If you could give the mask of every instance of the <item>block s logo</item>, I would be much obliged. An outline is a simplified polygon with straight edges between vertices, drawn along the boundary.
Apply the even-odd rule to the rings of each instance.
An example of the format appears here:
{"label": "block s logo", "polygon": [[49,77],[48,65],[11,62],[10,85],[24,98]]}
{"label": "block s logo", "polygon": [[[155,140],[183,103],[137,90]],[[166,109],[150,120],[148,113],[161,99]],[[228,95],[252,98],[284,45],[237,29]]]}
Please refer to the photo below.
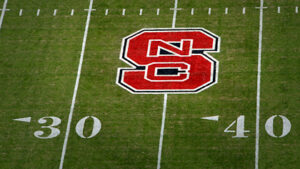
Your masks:
{"label": "block s logo", "polygon": [[167,93],[197,93],[217,83],[218,61],[208,54],[210,52],[219,52],[220,38],[216,35],[202,28],[186,28],[170,29],[159,28],[155,29],[143,29],[123,38],[120,59],[128,64],[132,66],[132,68],[119,68],[116,83],[120,86],[132,93],[152,94]]}

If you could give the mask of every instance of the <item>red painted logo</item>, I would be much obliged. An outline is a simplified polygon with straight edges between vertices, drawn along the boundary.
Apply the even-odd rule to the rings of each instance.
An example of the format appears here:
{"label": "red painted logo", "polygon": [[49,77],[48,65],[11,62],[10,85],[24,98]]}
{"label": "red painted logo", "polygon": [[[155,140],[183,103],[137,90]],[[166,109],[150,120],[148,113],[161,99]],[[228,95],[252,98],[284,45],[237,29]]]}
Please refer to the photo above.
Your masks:
{"label": "red painted logo", "polygon": [[202,28],[192,28],[166,29],[159,28],[155,29],[143,29],[128,36],[123,39],[120,59],[128,64],[132,66],[132,68],[118,68],[117,84],[132,93],[150,93],[154,94],[161,93],[197,93],[217,83],[218,61],[206,53],[219,51],[220,38],[216,35]]}

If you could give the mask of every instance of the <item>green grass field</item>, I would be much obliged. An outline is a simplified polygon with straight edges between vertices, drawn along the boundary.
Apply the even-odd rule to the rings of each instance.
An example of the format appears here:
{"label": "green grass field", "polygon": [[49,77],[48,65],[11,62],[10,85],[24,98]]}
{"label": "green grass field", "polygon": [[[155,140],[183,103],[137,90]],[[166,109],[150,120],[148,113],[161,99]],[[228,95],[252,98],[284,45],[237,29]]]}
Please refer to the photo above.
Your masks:
{"label": "green grass field", "polygon": [[[42,1],[34,0],[29,1],[7,0],[7,7],[0,32],[0,169],[48,169],[59,168],[79,61],[88,12],[83,9],[89,9],[89,0]],[[168,94],[161,162],[161,169],[255,169],[257,75],[260,13],[259,12],[260,1],[220,0],[178,0],[178,10],[176,20],[176,28],[185,27],[203,27],[221,37],[220,53],[211,53],[219,62],[218,84],[198,94]],[[89,26],[80,79],[63,168],[68,169],[139,169],[156,168],[163,108],[163,95],[132,94],[116,85],[117,68],[130,66],[119,60],[122,38],[143,28],[172,28],[174,0],[155,0],[151,1],[141,0],[94,0]],[[300,0],[269,0],[264,3],[263,21],[260,110],[259,169],[298,169],[300,165],[300,86],[300,13],[296,13],[295,8],[300,5]],[[282,115],[291,122],[291,131],[282,138],[271,137],[265,130],[266,121],[273,115]],[[81,138],[75,131],[76,124],[86,116],[93,116],[101,120],[102,126],[101,131],[93,138]],[[43,137],[47,137],[52,130],[40,127],[52,125],[49,118],[45,124],[39,124],[38,119],[50,116],[54,116],[61,119],[61,123],[54,127],[60,130],[60,134],[53,138],[43,139],[35,137],[34,133],[39,130],[44,131]],[[232,138],[236,133],[227,133],[223,131],[242,114],[245,118],[246,138]],[[275,136],[280,136],[284,125],[278,116],[273,123]],[[94,128],[91,118],[85,122],[84,135],[89,136]],[[219,122],[204,120],[200,118],[219,115]],[[19,122],[12,119],[31,117],[31,123]],[[57,15],[53,16],[53,9],[57,9]],[[122,17],[122,9],[126,9],[126,14]],[[23,9],[22,16],[19,16],[19,9]],[[0,0],[0,6],[4,5],[4,0]],[[36,17],[37,9],[40,9],[40,14]],[[143,9],[143,14],[139,15],[139,9]],[[241,13],[244,6],[247,13]],[[74,16],[69,14],[74,8]],[[228,14],[223,13],[228,7]],[[157,16],[157,8],[161,10]],[[211,7],[211,15],[207,14]],[[236,130],[234,125],[230,130]],[[194,14],[190,15],[193,7]],[[108,15],[104,14],[108,8]]]}

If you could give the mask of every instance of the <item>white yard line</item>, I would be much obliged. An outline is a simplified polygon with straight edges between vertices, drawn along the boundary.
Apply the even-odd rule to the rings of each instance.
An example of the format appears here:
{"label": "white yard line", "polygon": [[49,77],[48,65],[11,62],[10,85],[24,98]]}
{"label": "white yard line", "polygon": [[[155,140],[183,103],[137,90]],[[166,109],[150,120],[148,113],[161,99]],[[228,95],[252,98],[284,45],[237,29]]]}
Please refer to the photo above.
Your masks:
{"label": "white yard line", "polygon": [[3,6],[0,19],[0,29],[1,29],[3,21],[4,16],[5,14],[7,3],[8,0],[5,0]]}
{"label": "white yard line", "polygon": [[158,154],[157,169],[160,169],[161,157],[162,150],[163,140],[164,132],[165,120],[167,105],[167,99],[168,95],[166,94],[164,94],[163,110],[162,115],[162,121],[160,134],[159,147]]}
{"label": "white yard line", "polygon": [[260,0],[260,11],[259,30],[259,41],[258,54],[258,58],[257,77],[257,88],[256,107],[256,132],[255,151],[255,169],[258,169],[259,167],[258,162],[259,164],[259,130],[260,112],[260,94],[261,76],[261,61],[262,43],[262,39],[263,23],[263,19],[264,1],[262,0]]}
{"label": "white yard line", "polygon": [[174,8],[173,17],[172,24],[172,28],[175,28],[176,21],[177,9],[178,0],[175,0]]}
{"label": "white yard line", "polygon": [[[162,150],[163,142],[164,131],[165,121],[166,112],[167,106],[167,102],[168,94],[164,94],[163,110],[162,115],[162,120],[160,136],[159,144],[158,157],[157,165],[157,169],[160,169],[161,159]],[[177,9],[178,0],[175,0],[173,16],[172,23],[172,28],[175,28],[176,21],[176,17],[178,8]]]}
{"label": "white yard line", "polygon": [[[161,158],[163,142],[164,131],[165,121],[167,105],[167,102],[168,94],[165,93],[164,96],[163,108],[162,117],[162,121],[160,134],[159,147],[158,154],[157,169],[160,169],[161,162]],[[176,16],[178,8],[177,9],[178,0],[175,0],[173,16],[172,24],[172,28],[175,28],[176,20]]]}
{"label": "white yard line", "polygon": [[70,109],[66,131],[64,142],[62,150],[61,159],[59,169],[63,169],[64,158],[65,156],[68,140],[72,118],[77,94],[79,83],[81,72],[84,55],[85,48],[86,44],[87,34],[88,36],[88,31],[90,20],[90,18],[92,10],[93,0],[90,0],[89,8],[86,22],[84,35],[83,38],[82,47],[78,69],[77,74],[76,81],[73,94],[72,101]]}

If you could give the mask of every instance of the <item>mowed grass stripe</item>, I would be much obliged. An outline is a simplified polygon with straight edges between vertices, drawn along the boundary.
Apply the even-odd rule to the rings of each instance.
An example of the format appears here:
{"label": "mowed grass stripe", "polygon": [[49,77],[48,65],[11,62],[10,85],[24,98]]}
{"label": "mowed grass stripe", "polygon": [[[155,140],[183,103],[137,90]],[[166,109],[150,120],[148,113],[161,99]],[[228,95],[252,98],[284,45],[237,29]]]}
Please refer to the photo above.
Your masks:
{"label": "mowed grass stripe", "polygon": [[[41,129],[41,124],[36,123],[38,119],[45,116],[56,116],[62,119],[62,123],[57,127],[61,130],[66,123],[67,115],[72,94],[72,88],[76,75],[76,70],[78,61],[79,51],[81,43],[85,20],[79,16],[70,18],[66,18],[62,15],[57,17],[40,15],[40,17],[25,15],[27,16],[21,17],[10,12],[5,14],[5,21],[1,30],[0,47],[0,79],[0,86],[3,90],[0,91],[0,121],[1,135],[0,133],[1,158],[0,163],[2,168],[58,168],[59,162],[59,158],[63,141],[63,131],[58,137],[47,140],[42,140],[34,137],[33,133],[38,130],[44,131],[46,136],[50,134],[50,130],[45,129]],[[8,8],[13,8],[19,5],[24,6],[28,5],[36,9],[39,7],[32,4],[39,4],[40,1],[32,2],[17,2],[13,0],[8,3]],[[24,117],[32,116],[32,122],[28,124],[14,121],[12,119]],[[49,120],[44,126],[52,123]]]}

